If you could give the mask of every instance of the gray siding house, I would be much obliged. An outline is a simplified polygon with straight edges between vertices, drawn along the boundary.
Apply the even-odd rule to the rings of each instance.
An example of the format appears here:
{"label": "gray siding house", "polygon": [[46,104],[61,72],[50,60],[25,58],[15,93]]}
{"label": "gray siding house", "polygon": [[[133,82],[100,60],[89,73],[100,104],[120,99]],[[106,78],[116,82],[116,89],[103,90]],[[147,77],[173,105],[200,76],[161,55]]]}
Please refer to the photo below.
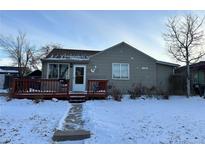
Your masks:
{"label": "gray siding house", "polygon": [[87,81],[92,79],[97,80],[108,80],[108,87],[114,86],[120,89],[126,94],[133,84],[140,84],[147,87],[151,87],[154,86],[160,88],[165,91],[169,89],[169,76],[173,74],[175,69],[179,65],[170,63],[159,61],[149,56],[135,48],[124,42],[120,43],[102,51],[81,50],[67,49],[53,49],[42,61],[42,78],[51,79],[70,79],[70,89],[73,91],[86,91],[87,87]]}

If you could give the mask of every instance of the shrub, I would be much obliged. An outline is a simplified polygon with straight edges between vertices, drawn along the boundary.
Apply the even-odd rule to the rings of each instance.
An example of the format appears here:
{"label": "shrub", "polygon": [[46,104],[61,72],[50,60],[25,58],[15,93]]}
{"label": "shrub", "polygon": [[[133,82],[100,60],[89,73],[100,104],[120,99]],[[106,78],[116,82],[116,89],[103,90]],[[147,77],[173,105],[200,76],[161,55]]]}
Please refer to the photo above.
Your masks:
{"label": "shrub", "polygon": [[113,99],[117,101],[122,101],[120,100],[124,97],[122,97],[122,92],[118,89],[115,87],[113,87],[112,90],[111,95]]}
{"label": "shrub", "polygon": [[135,99],[140,97],[142,94],[142,88],[140,84],[133,84],[132,87],[128,92],[130,96],[131,99]]}
{"label": "shrub", "polygon": [[163,95],[162,94],[162,99],[164,99],[168,100],[169,99],[169,95],[167,94]]}
{"label": "shrub", "polygon": [[141,95],[145,95],[146,97],[151,98],[157,96],[157,88],[154,86],[150,87],[152,88],[148,88],[144,86],[142,87],[141,88]]}
{"label": "shrub", "polygon": [[12,100],[12,97],[6,96],[6,101],[8,102]]}
{"label": "shrub", "polygon": [[165,91],[160,88],[157,88],[157,98],[160,99],[169,99],[169,91]]}
{"label": "shrub", "polygon": [[160,91],[160,95],[162,99],[164,99],[168,100],[169,98],[169,93],[164,91]]}
{"label": "shrub", "polygon": [[167,92],[165,92],[159,88],[158,88],[154,86],[150,87],[152,88],[148,88],[144,86],[143,86],[140,84],[133,84],[131,89],[128,92],[130,96],[131,99],[135,99],[141,97],[143,95],[145,95],[145,97],[150,98],[154,97],[158,99],[169,99],[169,93]]}
{"label": "shrub", "polygon": [[34,99],[33,98],[33,103],[37,104],[44,101],[43,96],[41,95],[36,95]]}
{"label": "shrub", "polygon": [[153,97],[157,97],[158,93],[158,89],[154,86],[150,87],[152,88],[144,88],[146,89],[144,95],[146,95],[148,97],[152,98]]}
{"label": "shrub", "polygon": [[35,99],[34,98],[33,103],[36,104],[40,103],[40,99]]}

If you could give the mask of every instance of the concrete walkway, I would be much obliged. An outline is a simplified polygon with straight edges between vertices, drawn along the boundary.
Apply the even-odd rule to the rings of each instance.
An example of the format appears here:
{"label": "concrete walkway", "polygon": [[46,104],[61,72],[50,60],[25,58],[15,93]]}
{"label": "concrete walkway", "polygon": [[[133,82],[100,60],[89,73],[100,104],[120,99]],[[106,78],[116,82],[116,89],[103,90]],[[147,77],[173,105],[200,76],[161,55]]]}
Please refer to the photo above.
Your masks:
{"label": "concrete walkway", "polygon": [[56,131],[53,136],[53,140],[56,141],[80,140],[85,139],[90,137],[90,131],[84,130],[83,127],[84,121],[82,119],[83,104],[81,103],[73,103],[70,105],[72,105],[68,113],[68,115],[65,119],[63,124],[63,128],[60,130],[56,130]]}
{"label": "concrete walkway", "polygon": [[84,121],[82,119],[82,113],[83,107],[82,103],[72,103],[72,106],[69,111],[68,115],[65,119],[65,121],[63,129],[64,131],[75,130],[83,129],[83,125]]}

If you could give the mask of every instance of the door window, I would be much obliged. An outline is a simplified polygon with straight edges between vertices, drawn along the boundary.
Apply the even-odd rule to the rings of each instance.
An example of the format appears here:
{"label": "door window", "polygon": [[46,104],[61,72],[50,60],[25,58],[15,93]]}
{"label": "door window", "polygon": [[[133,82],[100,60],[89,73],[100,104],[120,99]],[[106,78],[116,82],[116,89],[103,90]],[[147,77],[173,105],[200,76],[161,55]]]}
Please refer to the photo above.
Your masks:
{"label": "door window", "polygon": [[76,68],[75,73],[75,84],[84,84],[84,67],[76,67],[75,70]]}

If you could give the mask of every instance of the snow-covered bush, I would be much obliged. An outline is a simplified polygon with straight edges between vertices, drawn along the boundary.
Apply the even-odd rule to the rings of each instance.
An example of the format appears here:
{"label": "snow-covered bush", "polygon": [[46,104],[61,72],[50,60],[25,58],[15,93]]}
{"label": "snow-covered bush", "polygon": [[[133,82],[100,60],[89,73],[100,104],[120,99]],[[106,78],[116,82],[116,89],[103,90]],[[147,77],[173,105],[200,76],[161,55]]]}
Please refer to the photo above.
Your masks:
{"label": "snow-covered bush", "polygon": [[6,101],[8,102],[12,100],[12,96],[11,98],[8,94],[8,96],[6,96]]}
{"label": "snow-covered bush", "polygon": [[164,91],[161,91],[160,93],[161,99],[165,99],[168,100],[169,98],[169,93]]}
{"label": "snow-covered bush", "polygon": [[159,88],[158,88],[154,86],[153,86],[150,88],[143,86],[140,84],[133,84],[131,88],[128,92],[129,94],[131,99],[135,99],[141,97],[141,96],[145,96],[146,98],[150,98],[165,99],[169,99],[169,95],[168,92],[165,92]]}
{"label": "snow-covered bush", "polygon": [[122,97],[123,98],[121,90],[115,87],[113,87],[112,90],[111,95],[113,99],[117,101],[121,101]]}
{"label": "snow-covered bush", "polygon": [[155,97],[157,97],[159,95],[159,91],[158,88],[157,88],[154,86],[150,87],[152,88],[145,88],[144,95],[145,95],[150,98]]}
{"label": "snow-covered bush", "polygon": [[42,95],[35,95],[35,98],[33,99],[33,103],[37,104],[44,101],[44,99]]}
{"label": "snow-covered bush", "polygon": [[143,95],[150,98],[150,97],[154,97],[156,96],[158,92],[156,87],[154,87],[154,86],[150,88],[143,86],[140,84],[133,84],[131,88],[128,92],[129,94],[131,99],[135,99],[141,97]]}
{"label": "snow-covered bush", "polygon": [[58,102],[58,99],[54,98],[52,98],[52,101],[57,102]]}
{"label": "snow-covered bush", "polygon": [[133,84],[131,88],[128,92],[130,96],[131,99],[135,99],[140,97],[142,94],[142,88],[140,84]]}

